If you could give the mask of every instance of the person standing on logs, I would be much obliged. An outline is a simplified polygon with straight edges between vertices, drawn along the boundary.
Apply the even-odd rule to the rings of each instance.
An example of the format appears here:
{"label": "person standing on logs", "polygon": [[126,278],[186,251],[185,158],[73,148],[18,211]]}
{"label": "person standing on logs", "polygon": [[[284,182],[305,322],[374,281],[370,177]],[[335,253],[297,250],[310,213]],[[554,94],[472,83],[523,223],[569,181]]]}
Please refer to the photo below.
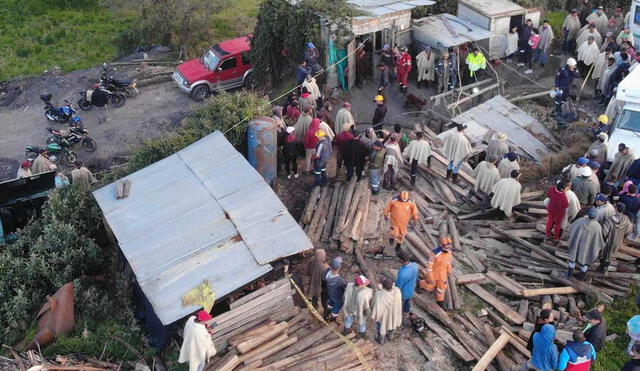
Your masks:
{"label": "person standing on logs", "polygon": [[403,323],[408,326],[408,317],[411,307],[411,299],[413,298],[418,280],[419,274],[419,270],[417,265],[415,262],[411,262],[409,253],[405,251],[400,251],[398,255],[402,265],[398,272],[395,284],[401,290],[402,296]]}
{"label": "person standing on logs", "polygon": [[409,191],[402,191],[398,196],[393,198],[387,205],[384,212],[385,221],[391,219],[389,242],[392,246],[395,244],[395,248],[397,252],[400,252],[401,246],[408,231],[408,226],[412,219],[415,222],[419,219],[417,205],[409,197]]}
{"label": "person standing on logs", "polygon": [[480,205],[481,211],[484,214],[488,205],[489,205],[490,199],[489,195],[491,192],[493,187],[501,178],[498,169],[495,164],[497,158],[492,155],[487,155],[486,159],[478,164],[474,170],[476,179],[476,183],[469,197],[475,194],[482,200]]}
{"label": "person standing on logs", "polygon": [[556,185],[548,190],[547,195],[549,201],[546,207],[548,214],[547,218],[545,239],[547,240],[552,239],[555,244],[559,243],[562,231],[562,221],[563,221],[569,206],[569,200],[567,195],[567,191],[569,188],[563,181],[559,181]]}
{"label": "person standing on logs", "polygon": [[452,249],[452,240],[448,237],[443,237],[440,241],[441,244],[435,249],[433,249],[429,257],[429,261],[426,272],[422,272],[425,279],[420,281],[420,287],[430,292],[435,291],[435,295],[438,305],[444,309],[445,294],[448,288],[448,274],[452,272],[452,262],[453,258]]}
{"label": "person standing on logs", "polygon": [[618,202],[615,206],[615,214],[605,218],[602,224],[603,237],[605,242],[605,244],[601,254],[599,270],[601,272],[607,272],[613,255],[622,245],[625,238],[633,233],[633,225],[627,215],[625,215],[626,207],[623,203]]}
{"label": "person standing on logs", "polygon": [[512,219],[512,208],[520,204],[521,200],[520,194],[521,190],[521,185],[518,180],[520,174],[520,170],[512,170],[510,178],[504,178],[495,183],[492,189],[493,195],[491,201],[491,205],[493,208],[497,208],[503,211],[508,218]]}
{"label": "person standing on logs", "polygon": [[340,270],[344,259],[340,256],[336,256],[332,261],[325,275],[325,279],[328,297],[327,307],[330,311],[330,314],[325,314],[325,320],[335,321],[339,314],[343,306],[344,292],[347,284],[343,277],[340,274]]}
{"label": "person standing on logs", "polygon": [[458,124],[455,130],[452,131],[445,137],[443,145],[444,153],[448,161],[446,179],[452,179],[453,183],[457,183],[459,171],[467,157],[471,154],[472,150],[471,144],[463,132],[468,127],[462,124]]}
{"label": "person standing on logs", "polygon": [[371,318],[376,321],[376,341],[380,344],[384,344],[387,338],[391,339],[393,335],[393,331],[401,326],[402,322],[402,295],[400,289],[395,286],[392,278],[386,278],[382,284],[382,289],[378,290],[375,294],[372,301],[372,311]]}
{"label": "person standing on logs", "polygon": [[604,247],[604,241],[602,233],[602,228],[596,219],[597,211],[593,207],[588,210],[587,216],[580,218],[573,223],[570,228],[568,266],[567,277],[571,277],[577,264],[580,265],[580,274],[576,275],[576,279],[583,280],[586,278],[586,274],[589,268],[598,257],[600,252]]}
{"label": "person standing on logs", "polygon": [[371,312],[371,302],[373,295],[373,290],[367,286],[372,282],[363,275],[360,275],[355,278],[354,282],[348,283],[344,295],[344,327],[342,333],[345,337],[351,332],[351,328],[355,319],[358,319],[358,337],[362,338],[366,338],[367,320]]}
{"label": "person standing on logs", "polygon": [[323,310],[327,308],[327,301],[328,297],[324,279],[324,276],[329,269],[329,266],[326,261],[327,259],[325,249],[315,249],[314,254],[314,258],[309,262],[308,269],[309,281],[308,294],[311,299],[313,307],[317,308],[319,298],[320,298]]}
{"label": "person standing on logs", "polygon": [[403,154],[404,156],[408,157],[411,168],[410,176],[412,185],[415,185],[417,175],[418,165],[426,163],[429,168],[431,167],[432,151],[429,143],[424,136],[424,132],[416,132],[416,139],[410,142],[408,146],[404,149]]}

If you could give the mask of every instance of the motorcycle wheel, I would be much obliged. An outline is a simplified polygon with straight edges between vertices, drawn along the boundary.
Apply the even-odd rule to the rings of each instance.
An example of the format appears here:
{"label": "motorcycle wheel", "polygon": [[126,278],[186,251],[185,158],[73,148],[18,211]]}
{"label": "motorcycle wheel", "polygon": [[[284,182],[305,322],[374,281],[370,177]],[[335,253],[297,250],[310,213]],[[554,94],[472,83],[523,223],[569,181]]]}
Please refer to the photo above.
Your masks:
{"label": "motorcycle wheel", "polygon": [[47,109],[44,114],[45,114],[46,119],[52,122],[60,122],[56,113],[51,109]]}
{"label": "motorcycle wheel", "polygon": [[120,107],[124,105],[126,100],[126,98],[124,94],[120,93],[114,93],[112,96],[111,100],[112,104],[116,107]]}
{"label": "motorcycle wheel", "polygon": [[55,137],[51,136],[46,139],[46,143],[47,145],[52,143],[56,142],[56,141]]}
{"label": "motorcycle wheel", "polygon": [[85,111],[90,110],[91,110],[92,106],[90,102],[86,99],[82,98],[78,100],[77,103],[80,108],[81,109]]}
{"label": "motorcycle wheel", "polygon": [[87,138],[82,141],[82,146],[86,152],[92,153],[96,151],[97,147],[97,145],[95,141],[91,138]]}
{"label": "motorcycle wheel", "polygon": [[68,151],[68,152],[65,157],[65,159],[68,165],[72,166],[77,159],[77,155],[72,151]]}

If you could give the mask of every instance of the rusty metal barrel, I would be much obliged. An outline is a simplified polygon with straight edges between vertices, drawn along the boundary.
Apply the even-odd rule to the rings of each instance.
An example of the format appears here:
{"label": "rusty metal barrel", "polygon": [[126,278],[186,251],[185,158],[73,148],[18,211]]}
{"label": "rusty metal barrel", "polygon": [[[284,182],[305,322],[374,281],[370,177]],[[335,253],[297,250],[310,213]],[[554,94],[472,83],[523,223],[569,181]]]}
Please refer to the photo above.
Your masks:
{"label": "rusty metal barrel", "polygon": [[267,117],[259,117],[249,123],[247,135],[248,149],[247,153],[249,162],[263,177],[267,183],[271,184],[277,177],[277,125],[274,119]]}

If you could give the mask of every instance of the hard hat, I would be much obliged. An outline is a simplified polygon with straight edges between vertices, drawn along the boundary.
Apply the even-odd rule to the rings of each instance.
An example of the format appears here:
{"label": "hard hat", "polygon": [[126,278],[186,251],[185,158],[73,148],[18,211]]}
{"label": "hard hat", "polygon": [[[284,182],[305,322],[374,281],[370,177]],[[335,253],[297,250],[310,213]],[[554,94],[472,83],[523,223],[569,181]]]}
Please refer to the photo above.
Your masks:
{"label": "hard hat", "polygon": [[440,241],[443,246],[447,246],[452,244],[452,242],[451,238],[447,237],[442,237],[440,240]]}
{"label": "hard hat", "polygon": [[384,101],[384,97],[381,95],[376,95],[374,99],[374,101],[380,101],[380,102]]}
{"label": "hard hat", "polygon": [[567,65],[571,66],[575,66],[577,65],[577,61],[573,58],[568,58],[567,61]]}
{"label": "hard hat", "polygon": [[603,124],[608,124],[609,120],[608,116],[605,114],[603,114],[598,117],[598,121]]}
{"label": "hard hat", "polygon": [[326,132],[323,130],[318,130],[316,134],[316,135],[318,138],[322,138],[326,136]]}

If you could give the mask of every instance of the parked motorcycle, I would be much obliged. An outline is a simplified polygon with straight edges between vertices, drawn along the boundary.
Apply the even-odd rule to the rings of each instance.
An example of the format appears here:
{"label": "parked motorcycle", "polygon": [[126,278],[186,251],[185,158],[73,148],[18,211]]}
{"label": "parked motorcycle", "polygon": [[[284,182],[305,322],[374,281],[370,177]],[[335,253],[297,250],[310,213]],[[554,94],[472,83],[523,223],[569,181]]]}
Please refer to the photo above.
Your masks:
{"label": "parked motorcycle", "polygon": [[[57,163],[60,158],[64,159],[68,165],[72,166],[77,159],[77,155],[72,151],[58,143],[49,143],[46,148],[48,152],[49,158],[52,162]],[[29,146],[25,148],[25,156],[28,160],[32,161],[39,155],[43,148],[36,146]]]}
{"label": "parked motorcycle", "polygon": [[109,65],[105,63],[103,65],[103,70],[100,79],[100,85],[112,91],[116,92],[120,92],[124,94],[128,97],[136,97],[139,92],[137,88],[137,79],[129,80],[122,80],[114,78],[113,76],[109,74]]}
{"label": "parked motorcycle", "polygon": [[50,121],[58,123],[67,123],[71,126],[82,126],[82,122],[81,118],[77,114],[77,110],[73,107],[71,103],[65,100],[65,105],[58,107],[53,106],[51,102],[52,94],[43,94],[39,96],[45,103],[44,110],[45,108],[45,117]]}
{"label": "parked motorcycle", "polygon": [[[104,87],[101,88],[106,91],[108,95],[108,99],[114,107],[119,107],[123,106],[126,100],[125,94],[120,92],[115,92]],[[90,95],[94,90],[90,90],[86,91],[79,91],[80,98],[77,102],[78,106],[83,110],[90,110],[92,107]]]}
{"label": "parked motorcycle", "polygon": [[57,143],[66,148],[74,148],[79,142],[85,151],[92,153],[97,149],[97,143],[88,135],[88,131],[86,129],[79,127],[74,127],[70,128],[68,133],[64,133],[60,130],[55,129],[49,126],[47,130],[50,134],[46,141],[47,144],[53,143]]}

